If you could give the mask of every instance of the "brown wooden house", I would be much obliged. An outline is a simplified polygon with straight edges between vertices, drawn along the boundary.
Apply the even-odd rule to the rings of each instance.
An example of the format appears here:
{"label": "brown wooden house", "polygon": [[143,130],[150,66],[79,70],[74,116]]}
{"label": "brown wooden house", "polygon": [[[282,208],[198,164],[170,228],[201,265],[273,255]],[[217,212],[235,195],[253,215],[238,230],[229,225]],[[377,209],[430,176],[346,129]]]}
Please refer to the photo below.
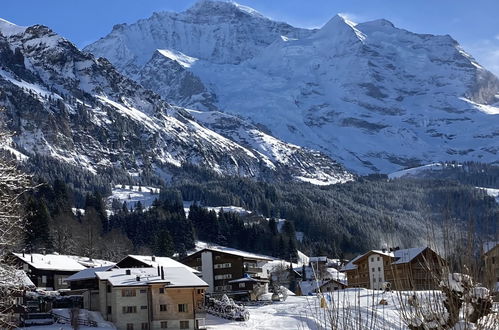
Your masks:
{"label": "brown wooden house", "polygon": [[183,263],[197,270],[201,271],[203,280],[209,284],[208,293],[224,293],[232,291],[232,286],[229,282],[233,280],[242,278],[248,276],[255,278],[267,278],[268,274],[262,270],[262,266],[273,259],[269,257],[225,247],[218,246],[205,248],[190,255],[182,260]]}
{"label": "brown wooden house", "polygon": [[484,265],[483,278],[483,282],[492,292],[495,295],[495,299],[498,300],[499,296],[499,242],[488,242],[483,245],[482,257]]}
{"label": "brown wooden house", "polygon": [[12,253],[11,255],[12,261],[18,268],[24,270],[28,276],[37,288],[42,288],[48,290],[68,289],[69,287],[66,278],[82,270],[87,268],[71,257],[64,255],[53,254],[21,253]]}
{"label": "brown wooden house", "polygon": [[434,251],[427,247],[421,247],[419,248],[401,249],[391,250],[372,250],[362,255],[356,257],[340,270],[346,273],[349,287],[358,287],[372,289],[382,289],[389,288],[399,290],[423,290],[436,289],[442,273],[442,268],[446,262]]}

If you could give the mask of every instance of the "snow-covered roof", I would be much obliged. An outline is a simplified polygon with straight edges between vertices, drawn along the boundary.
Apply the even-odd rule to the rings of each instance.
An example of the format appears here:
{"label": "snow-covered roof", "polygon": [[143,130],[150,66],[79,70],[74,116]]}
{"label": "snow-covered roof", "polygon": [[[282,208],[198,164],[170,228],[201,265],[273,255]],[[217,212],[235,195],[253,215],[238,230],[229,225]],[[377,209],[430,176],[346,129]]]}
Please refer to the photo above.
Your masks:
{"label": "snow-covered roof", "polygon": [[[207,244],[205,246],[197,251],[193,252],[191,252],[188,256],[192,255],[201,251],[207,250],[240,256],[244,258],[250,259],[254,259],[271,261],[276,259],[276,258],[268,256],[244,251],[218,245],[208,245],[209,244],[204,243],[205,244]],[[203,243],[204,242],[197,242],[199,243]]]}
{"label": "snow-covered roof", "polygon": [[353,270],[357,269],[357,265],[355,263],[356,261],[365,255],[364,253],[363,255],[359,255],[357,256],[340,269],[340,271],[346,271]]}
{"label": "snow-covered roof", "polygon": [[90,268],[99,267],[110,266],[114,266],[116,263],[107,260],[99,259],[95,259],[87,257],[68,255],[68,257],[73,259],[77,261],[80,264],[86,267]]}
{"label": "snow-covered roof", "polygon": [[253,282],[260,282],[258,283],[265,282],[269,282],[269,280],[263,279],[257,279],[249,277],[243,277],[243,278],[232,280],[227,283],[233,284],[231,283]]}
{"label": "snow-covered roof", "polygon": [[132,258],[145,264],[156,268],[159,266],[166,268],[175,267],[179,267],[184,268],[188,270],[193,273],[199,273],[199,271],[168,257],[149,256],[139,255],[129,255],[126,257]]}
{"label": "snow-covered roof", "polygon": [[87,268],[76,261],[76,260],[70,257],[65,255],[53,254],[34,254],[12,253],[17,257],[34,268],[42,270],[72,271],[77,272],[82,270]]}
{"label": "snow-covered roof", "polygon": [[499,245],[499,241],[490,241],[483,243],[483,252],[484,254],[487,253],[498,245]]}
{"label": "snow-covered roof", "polygon": [[[145,286],[151,284],[157,283],[159,284],[164,283],[165,287],[208,287],[208,284],[184,267],[172,267],[164,268],[164,279],[161,279],[156,268],[148,267],[144,268],[138,268],[116,269],[95,273],[100,280],[108,280],[112,286]],[[130,275],[125,274],[129,271]],[[140,277],[139,281],[136,277]]]}
{"label": "snow-covered roof", "polygon": [[105,266],[85,269],[66,278],[66,281],[70,282],[73,281],[83,280],[96,278],[96,273],[99,272],[107,271],[113,268],[115,266],[113,265],[109,265]]}
{"label": "snow-covered roof", "polygon": [[427,248],[425,247],[415,247],[417,248],[413,248],[398,250],[394,251],[394,257],[398,259],[394,262],[391,264],[400,264],[407,263],[411,261],[420,254]]}
{"label": "snow-covered roof", "polygon": [[407,263],[411,261],[420,254],[427,248],[425,247],[417,247],[413,248],[397,250],[393,252],[389,252],[381,250],[371,250],[363,254],[356,257],[340,269],[340,271],[346,271],[353,270],[357,269],[357,265],[355,263],[361,258],[369,254],[378,254],[388,256],[396,260],[391,264],[400,264]]}

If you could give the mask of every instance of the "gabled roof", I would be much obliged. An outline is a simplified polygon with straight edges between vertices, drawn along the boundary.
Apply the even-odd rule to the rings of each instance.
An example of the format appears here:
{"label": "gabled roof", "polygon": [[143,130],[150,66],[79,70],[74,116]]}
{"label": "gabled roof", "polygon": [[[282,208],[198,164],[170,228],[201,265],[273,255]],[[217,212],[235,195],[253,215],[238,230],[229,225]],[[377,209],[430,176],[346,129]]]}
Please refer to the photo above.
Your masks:
{"label": "gabled roof", "polygon": [[212,245],[214,246],[209,246],[202,249],[198,251],[192,253],[188,255],[188,257],[201,252],[206,251],[210,251],[217,252],[234,255],[242,257],[248,259],[260,260],[269,261],[275,260],[275,258],[268,256],[244,251],[235,249],[233,248],[216,245]]}
{"label": "gabled roof", "polygon": [[398,250],[394,251],[394,257],[397,259],[391,264],[402,264],[407,263],[411,261],[416,257],[422,253],[428,247],[415,247],[417,248],[413,248]]}
{"label": "gabled roof", "polygon": [[36,269],[42,270],[63,271],[72,271],[77,272],[82,270],[86,268],[86,267],[77,262],[77,261],[69,256],[56,254],[33,254],[13,253],[13,255],[17,257],[32,267]]}
{"label": "gabled roof", "polygon": [[428,248],[426,247],[417,247],[415,248],[403,249],[390,252],[379,250],[371,250],[363,254],[358,256],[351,260],[351,261],[341,268],[341,271],[346,271],[353,270],[357,269],[357,264],[356,264],[359,260],[372,254],[378,254],[387,256],[393,259],[392,265],[398,264],[402,264],[410,262]]}
{"label": "gabled roof", "polygon": [[89,268],[83,270],[66,278],[66,281],[70,282],[73,281],[92,279],[97,278],[96,272],[100,272],[107,271],[116,266],[114,265],[108,265],[108,266]]}
{"label": "gabled roof", "polygon": [[257,283],[268,283],[269,281],[270,280],[262,279],[257,279],[249,277],[243,277],[243,278],[232,280],[227,283],[233,284],[232,283],[254,282]]}
{"label": "gabled roof", "polygon": [[[157,268],[149,267],[139,268],[115,269],[95,273],[100,280],[107,280],[113,286],[127,287],[128,286],[146,286],[152,284],[164,284],[164,287],[168,288],[183,287],[208,287],[208,284],[202,280],[196,275],[184,267],[172,267],[164,268],[164,280],[159,276]],[[125,274],[129,271],[130,275]]]}
{"label": "gabled roof", "polygon": [[179,267],[184,268],[189,271],[196,274],[200,273],[199,271],[168,257],[149,256],[139,255],[129,255],[122,259],[118,264],[118,265],[124,260],[128,258],[134,259],[148,266],[156,268],[159,266],[164,268]]}

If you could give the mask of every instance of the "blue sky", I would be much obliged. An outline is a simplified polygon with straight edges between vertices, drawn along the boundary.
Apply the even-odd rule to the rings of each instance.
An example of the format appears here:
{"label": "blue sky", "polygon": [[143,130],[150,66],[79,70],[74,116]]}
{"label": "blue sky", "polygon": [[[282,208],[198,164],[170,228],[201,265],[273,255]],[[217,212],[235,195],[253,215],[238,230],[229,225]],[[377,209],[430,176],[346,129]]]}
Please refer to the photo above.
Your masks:
{"label": "blue sky", "polygon": [[[337,13],[342,13],[357,22],[380,18],[388,19],[397,26],[418,33],[449,34],[453,37],[482,64],[499,76],[499,0],[351,0],[239,0],[238,2],[256,9],[268,17],[302,27],[320,27]],[[0,13],[0,17],[20,25],[45,24],[81,47],[109,33],[115,24],[133,22],[138,19],[148,17],[155,11],[181,11],[190,7],[197,0],[86,0],[82,1],[60,0],[26,0],[22,1],[3,1]]]}

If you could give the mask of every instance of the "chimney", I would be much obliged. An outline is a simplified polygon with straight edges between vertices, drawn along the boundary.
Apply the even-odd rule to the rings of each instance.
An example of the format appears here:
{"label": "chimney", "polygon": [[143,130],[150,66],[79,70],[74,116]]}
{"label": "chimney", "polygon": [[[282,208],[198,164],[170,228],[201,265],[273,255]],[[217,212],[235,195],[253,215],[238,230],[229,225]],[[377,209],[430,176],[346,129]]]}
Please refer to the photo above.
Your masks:
{"label": "chimney", "polygon": [[161,279],[164,280],[165,278],[164,273],[164,269],[162,265],[161,268]]}
{"label": "chimney", "polygon": [[130,269],[126,269],[126,273],[124,274],[128,275],[131,275],[131,270]]}
{"label": "chimney", "polygon": [[154,263],[156,260],[155,256],[153,255],[151,258]]}
{"label": "chimney", "polygon": [[160,267],[159,265],[157,268],[158,273],[158,277],[160,277],[161,276]]}
{"label": "chimney", "polygon": [[24,249],[22,255],[24,259],[25,256],[25,252]]}
{"label": "chimney", "polygon": [[138,281],[138,283],[141,279],[141,278],[138,274],[136,277],[136,281]]}
{"label": "chimney", "polygon": [[31,252],[31,263],[35,262],[34,261],[33,259],[33,255]]}

